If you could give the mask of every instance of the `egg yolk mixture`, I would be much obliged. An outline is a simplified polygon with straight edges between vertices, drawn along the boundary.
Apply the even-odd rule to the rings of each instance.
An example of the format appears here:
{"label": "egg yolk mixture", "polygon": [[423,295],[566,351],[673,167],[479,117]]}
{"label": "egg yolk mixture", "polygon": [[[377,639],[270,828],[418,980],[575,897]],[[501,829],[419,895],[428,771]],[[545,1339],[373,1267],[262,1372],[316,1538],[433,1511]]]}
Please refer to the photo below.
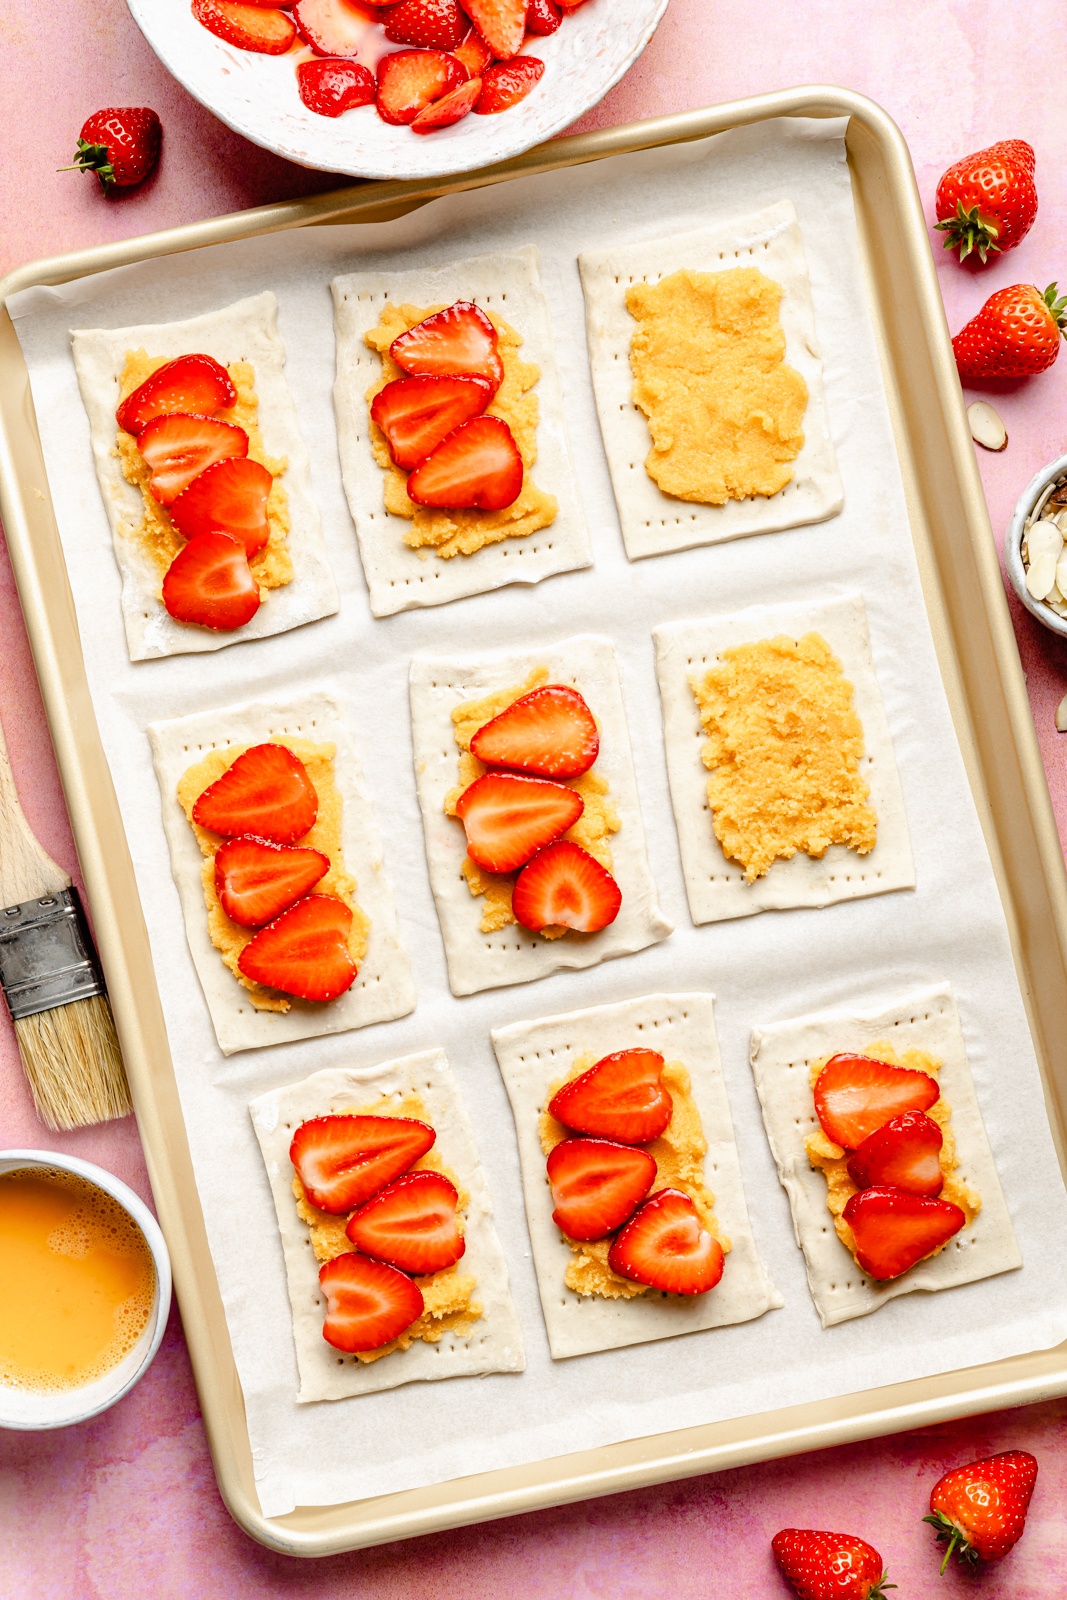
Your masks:
{"label": "egg yolk mixture", "polygon": [[707,740],[702,749],[702,762],[712,775],[706,784],[713,829],[726,857],[740,864],[749,883],[764,875],[776,859],[789,859],[800,851],[819,860],[831,844],[842,844],[863,856],[876,844],[877,816],[867,802],[870,790],[858,771],[864,754],[863,729],[853,704],[853,689],[826,641],[816,632],[797,640],[782,636],[724,650],[716,667],[689,678]]}
{"label": "egg yolk mixture", "polygon": [[803,376],[785,362],[786,341],[779,319],[781,286],[753,267],[738,267],[712,273],[679,270],[655,284],[635,283],[626,290],[626,307],[637,323],[630,349],[634,402],[647,417],[653,445],[644,466],[663,493],[685,501],[716,505],[753,496],[771,497],[781,491],[793,477],[791,466],[804,444],[802,424],[809,394]]}
{"label": "egg yolk mixture", "polygon": [[[413,522],[404,539],[407,546],[448,559],[458,554],[468,556],[482,548],[509,538],[524,538],[556,521],[558,501],[533,484],[530,473],[537,457],[538,398],[531,392],[540,377],[540,368],[519,358],[518,351],[523,339],[505,320],[486,310],[496,330],[505,377],[484,414],[501,418],[509,427],[523,461],[524,473],[520,495],[511,505],[500,510],[456,509],[416,505],[406,494],[407,473],[392,463],[384,433],[369,419],[370,440],[375,458],[386,474],[384,493],[386,511]],[[365,342],[382,356],[381,378],[367,393],[368,404],[387,383],[407,376],[389,355],[389,348],[396,338],[445,306],[421,308],[410,305],[385,305],[379,325],[365,334]]]}
{"label": "egg yolk mixture", "polygon": [[[850,1153],[831,1141],[820,1126],[805,1140],[805,1148],[812,1166],[823,1172],[827,1185],[827,1203],[838,1237],[855,1259],[855,1243],[852,1229],[842,1216],[845,1205],[858,1188],[846,1170]],[[940,1198],[955,1204],[964,1212],[969,1227],[981,1209],[981,1197],[954,1175],[959,1164],[951,1122],[951,1107],[942,1096],[925,1113],[940,1126],[944,1141],[939,1156],[944,1182]],[[877,1042],[861,1051],[864,1056],[896,1066],[924,1073],[937,1080],[942,1062],[922,1050],[910,1049],[898,1055],[888,1044]],[[810,1076],[812,1089],[830,1057],[824,1057],[812,1064]]]}
{"label": "egg yolk mixture", "polygon": [[[469,1337],[484,1308],[472,1298],[477,1283],[473,1275],[462,1273],[463,1257],[454,1266],[414,1279],[423,1294],[424,1312],[398,1338],[375,1350],[357,1353],[360,1361],[368,1364],[396,1350],[406,1350],[417,1338],[431,1344],[439,1342],[445,1332],[452,1331],[460,1337]],[[307,1224],[314,1253],[320,1264],[357,1248],[344,1234],[348,1216],[329,1214],[314,1207],[308,1199],[298,1174],[293,1174],[292,1187],[299,1216]],[[388,1096],[369,1106],[347,1108],[335,1114],[389,1116],[429,1121],[421,1099],[413,1093],[400,1098]],[[456,1187],[459,1197],[457,1212],[460,1217],[470,1200],[455,1176],[436,1155],[436,1145],[410,1167],[409,1171],[432,1170],[442,1173]]]}
{"label": "egg yolk mixture", "polygon": [[[250,559],[251,571],[261,589],[281,588],[291,582],[294,574],[287,543],[290,526],[287,494],[279,479],[286,469],[287,460],[266,454],[258,426],[258,398],[255,392],[253,365],[239,360],[226,367],[238,395],[234,406],[215,413],[217,420],[234,424],[245,430],[249,441],[248,455],[272,473],[274,480],[266,506],[270,531],[267,544]],[[119,428],[116,449],[125,479],[141,490],[145,517],[134,536],[158,567],[162,577],[186,542],[175,528],[168,511],[157,502],[149,489],[150,471],[132,435]],[[143,349],[128,353],[120,380],[120,396],[122,400],[170,358],[151,358]]]}
{"label": "egg yolk mixture", "polygon": [[[214,857],[224,838],[195,824],[192,811],[201,794],[223,774],[249,746],[235,745],[213,751],[183,774],[176,793],[203,854],[202,878],[210,938],[227,968],[249,993],[256,1010],[286,1012],[292,1007],[292,998],[245,977],[237,964],[243,948],[259,930],[242,927],[225,915],[215,887]],[[319,798],[318,814],[312,829],[298,841],[298,846],[316,849],[328,856],[332,866],[311,892],[333,896],[345,903],[354,913],[348,941],[350,954],[358,967],[366,952],[370,920],[355,900],[356,880],[345,867],[342,846],[342,798],[334,780],[334,744],[318,744],[298,737],[274,740],[287,746],[303,763]]]}
{"label": "egg yolk mixture", "polygon": [[[470,742],[479,729],[524,695],[550,681],[547,667],[536,668],[524,684],[498,691],[480,700],[461,703],[452,713],[459,754],[459,784],[445,796],[444,808],[447,815],[455,817],[457,800],[472,783],[489,769],[470,752]],[[607,841],[622,825],[610,798],[608,783],[591,769],[575,779],[558,780],[581,795],[586,807],[572,828],[562,836],[583,848],[610,872],[612,868],[612,854]],[[472,896],[485,898],[480,927],[483,933],[494,932],[514,922],[512,892],[518,873],[490,874],[465,855],[461,869]],[[550,927],[540,930],[541,937],[552,939],[565,935],[570,930]]]}
{"label": "egg yolk mixture", "polygon": [[[642,1146],[657,1162],[657,1173],[650,1194],[667,1187],[679,1189],[691,1197],[703,1226],[718,1240],[725,1254],[731,1250],[731,1241],[720,1232],[713,1210],[715,1196],[704,1183],[704,1158],[708,1149],[699,1113],[692,1096],[690,1076],[681,1062],[666,1063],[661,1080],[672,1096],[673,1116],[662,1136]],[[578,1294],[612,1299],[636,1297],[650,1292],[649,1287],[620,1276],[608,1266],[608,1253],[615,1235],[585,1243],[566,1238],[572,1254],[564,1279],[566,1286]],[[557,1144],[572,1134],[545,1110],[539,1118],[539,1137],[546,1158]],[[589,1053],[577,1056],[569,1074],[553,1083],[546,1094],[546,1106],[564,1084],[579,1076],[594,1066],[597,1058]]]}

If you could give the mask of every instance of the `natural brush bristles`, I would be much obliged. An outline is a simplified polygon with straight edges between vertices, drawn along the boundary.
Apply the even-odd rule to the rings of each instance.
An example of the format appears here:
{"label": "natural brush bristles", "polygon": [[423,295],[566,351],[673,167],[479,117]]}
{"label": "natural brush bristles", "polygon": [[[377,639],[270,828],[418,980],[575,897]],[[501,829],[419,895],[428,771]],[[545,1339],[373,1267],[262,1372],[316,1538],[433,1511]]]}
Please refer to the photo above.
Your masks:
{"label": "natural brush bristles", "polygon": [[16,1020],[14,1027],[21,1056],[40,1120],[51,1130],[65,1130],[122,1117],[133,1110],[110,1006],[104,996],[96,995]]}

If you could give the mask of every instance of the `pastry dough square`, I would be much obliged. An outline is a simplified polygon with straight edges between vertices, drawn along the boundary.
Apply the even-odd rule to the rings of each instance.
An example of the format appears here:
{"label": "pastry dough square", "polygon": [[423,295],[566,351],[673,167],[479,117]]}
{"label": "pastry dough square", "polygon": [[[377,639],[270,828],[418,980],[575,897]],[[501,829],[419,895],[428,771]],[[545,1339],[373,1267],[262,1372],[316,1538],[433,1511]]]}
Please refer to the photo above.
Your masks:
{"label": "pastry dough square", "polygon": [[[956,1004],[947,983],[920,990],[881,1010],[816,1014],[752,1030],[751,1060],[770,1147],[789,1201],[797,1244],[803,1251],[809,1287],[824,1328],[877,1311],[888,1299],[918,1291],[936,1291],[979,1280],[1021,1267],[1022,1260],[975,1093]],[[983,1204],[973,1224],[960,1232],[940,1252],[897,1279],[879,1283],[865,1275],[837,1236],[826,1201],[827,1185],[822,1172],[811,1166],[804,1144],[818,1125],[809,1076],[814,1061],[841,1052],[861,1052],[877,1043],[889,1043],[897,1054],[918,1047],[942,1062],[938,1080],[951,1112],[951,1126],[960,1162],[956,1177],[977,1191]]]}
{"label": "pastry dough square", "polygon": [[[525,1365],[522,1334],[510,1294],[507,1264],[493,1224],[492,1204],[471,1127],[443,1049],[434,1049],[364,1068],[329,1068],[293,1085],[264,1094],[251,1102],[250,1110],[276,1205],[293,1319],[300,1402],[338,1399],[394,1388],[406,1383],[497,1372],[521,1372]],[[459,1269],[476,1277],[475,1299],[484,1308],[469,1339],[447,1330],[436,1345],[417,1339],[408,1347],[366,1364],[331,1347],[322,1336],[324,1301],[318,1279],[319,1264],[293,1194],[289,1147],[296,1128],[305,1121],[373,1103],[383,1096],[402,1096],[417,1093],[438,1136],[434,1147],[470,1196],[464,1222],[466,1247]]]}
{"label": "pastry dough square", "polygon": [[[826,520],[841,511],[844,497],[826,410],[811,293],[801,234],[792,202],[784,199],[760,211],[683,234],[581,254],[578,258],[585,298],[587,335],[596,402],[626,553],[633,559]],[[631,339],[636,325],[625,304],[625,288],[636,281],[654,283],[680,269],[714,272],[737,266],[755,266],[783,287],[779,318],[786,340],[786,361],[803,375],[810,393],[803,421],[805,442],[795,462],[793,479],[774,497],[752,497],[718,506],[687,502],[664,494],[647,473],[644,462],[652,444],[647,420],[632,400]]]}
{"label": "pastry dough square", "polygon": [[[380,617],[416,607],[436,605],[516,583],[533,584],[558,573],[592,565],[590,541],[572,469],[564,424],[564,404],[536,247],[529,246],[512,254],[486,256],[408,271],[361,271],[332,280],[337,344],[337,369],[334,396],[343,483],[356,530],[373,614]],[[370,442],[367,392],[381,377],[381,358],[364,342],[364,335],[378,324],[385,301],[428,307],[468,299],[504,317],[522,336],[520,355],[542,371],[533,393],[539,398],[538,453],[532,472],[538,486],[558,499],[555,522],[525,538],[509,538],[474,552],[445,559],[407,547],[403,538],[411,523],[384,510],[385,474],[374,458]]]}
{"label": "pastry dough square", "polygon": [[[137,661],[182,653],[216,650],[241,641],[275,635],[337,612],[338,594],[326,553],[318,507],[313,496],[308,453],[284,373],[285,349],[277,330],[277,302],[272,292],[268,291],[186,321],[119,328],[71,331],[72,352],[82,398],[89,420],[97,478],[112,531],[114,550],[122,581],[121,605],[130,658]],[[116,450],[117,425],[115,417],[126,353],[143,347],[152,356],[172,358],[191,352],[207,353],[223,364],[247,360],[254,367],[260,431],[268,454],[288,459],[281,481],[286,490],[291,524],[287,542],[295,573],[289,585],[265,592],[260,609],[249,623],[234,632],[218,632],[182,623],[168,616],[160,598],[161,573],[150,555],[138,545],[135,533],[144,517],[141,489],[125,480]]]}
{"label": "pastry dough square", "polygon": [[[749,1221],[714,1023],[714,997],[709,993],[656,994],[492,1030],[493,1043],[515,1117],[528,1225],[544,1319],[553,1358],[560,1359],[748,1321],[784,1304],[758,1256]],[[721,1282],[708,1294],[690,1298],[656,1293],[620,1300],[578,1295],[565,1285],[564,1274],[573,1254],[552,1219],[552,1204],[537,1123],[552,1083],[568,1074],[576,1055],[592,1052],[597,1058],[637,1043],[658,1050],[668,1062],[679,1059],[688,1070],[708,1147],[704,1168],[718,1222],[731,1244]]]}
{"label": "pastry dough square", "polygon": [[[647,856],[617,659],[610,639],[581,634],[541,648],[514,653],[488,652],[461,658],[413,658],[410,685],[414,758],[431,884],[442,929],[450,986],[456,996],[537,979],[562,968],[581,968],[643,949],[669,935],[673,928],[661,914]],[[547,667],[551,681],[576,687],[585,697],[601,726],[600,752],[594,769],[606,780],[622,826],[611,838],[612,871],[624,898],[616,920],[595,935],[569,934],[548,940],[514,923],[490,934],[480,932],[481,907],[460,872],[467,849],[462,825],[444,812],[445,797],[457,784],[459,753],[451,713],[456,705],[523,682],[538,665]]]}
{"label": "pastry dough square", "polygon": [[[339,701],[327,691],[316,691],[284,703],[251,702],[148,725],[148,732],[162,801],[164,826],[184,916],[188,944],[223,1054],[341,1032],[403,1017],[415,1009],[415,992],[407,955],[399,941],[393,892],[385,871],[379,830],[362,782],[358,756]],[[334,776],[342,801],[342,835],[345,863],[356,879],[356,900],[370,919],[368,948],[354,985],[335,1001],[320,1005],[293,999],[288,1013],[257,1011],[247,993],[223,963],[209,936],[201,873],[203,855],[175,792],[181,776],[212,749],[267,741],[287,736],[335,744]]]}
{"label": "pastry dough square", "polygon": [[[734,614],[662,625],[654,630],[669,780],[691,918],[696,925],[750,915],[764,910],[822,906],[915,886],[915,874],[903,797],[887,720],[873,665],[863,596],[851,594],[827,600],[754,607]],[[860,771],[870,788],[869,802],[877,814],[877,841],[873,850],[863,856],[843,845],[831,845],[820,860],[801,852],[787,860],[776,860],[764,876],[746,884],[741,865],[726,858],[713,831],[707,791],[708,772],[700,756],[706,737],[688,677],[710,669],[723,649],[784,634],[797,639],[812,630],[822,635],[842,664],[844,674],[853,686],[855,707],[863,727],[865,752]]]}

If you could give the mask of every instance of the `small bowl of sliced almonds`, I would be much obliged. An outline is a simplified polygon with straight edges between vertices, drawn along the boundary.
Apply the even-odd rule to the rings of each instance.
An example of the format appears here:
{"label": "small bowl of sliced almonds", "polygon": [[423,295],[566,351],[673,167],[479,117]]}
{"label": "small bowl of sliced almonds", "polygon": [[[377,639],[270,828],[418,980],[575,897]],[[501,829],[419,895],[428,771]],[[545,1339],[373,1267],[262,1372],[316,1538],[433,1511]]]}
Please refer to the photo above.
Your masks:
{"label": "small bowl of sliced almonds", "polygon": [[1005,542],[1005,557],[1011,583],[1020,600],[1030,613],[1053,632],[1067,637],[1067,458],[1066,454],[1046,466],[1033,478],[1019,499]]}

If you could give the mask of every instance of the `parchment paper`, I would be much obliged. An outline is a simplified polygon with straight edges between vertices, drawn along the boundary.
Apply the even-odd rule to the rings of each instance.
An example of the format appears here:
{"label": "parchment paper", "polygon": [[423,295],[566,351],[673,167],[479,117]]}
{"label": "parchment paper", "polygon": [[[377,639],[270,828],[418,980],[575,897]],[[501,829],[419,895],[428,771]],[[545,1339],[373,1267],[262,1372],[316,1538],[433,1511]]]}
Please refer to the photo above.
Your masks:
{"label": "parchment paper", "polygon": [[[139,880],[198,1182],[244,1393],[258,1488],[265,1513],[377,1494],[627,1438],[886,1384],[1051,1345],[1067,1337],[1067,1211],[999,902],[948,712],[925,616],[861,273],[840,122],[788,120],[439,200],[392,224],[303,230],[189,253],[14,297],[11,308],[26,356],[99,719]],[[556,336],[571,444],[594,546],[594,568],[374,622],[342,493],[331,401],[334,359],[329,279],[340,272],[460,258],[537,242]],[[656,991],[715,990],[723,1066],[756,1246],[786,1305],[760,1322],[554,1363],[548,1352],[529,1252],[512,1118],[490,1045],[489,1028]],[[617,643],[651,866],[673,936],[622,960],[460,1000],[450,995],[424,858],[409,735],[407,672],[411,655],[533,646],[593,628]],[[831,428],[845,487],[845,512],[824,524],[626,563],[592,400],[577,252],[689,229],[786,198],[796,205],[809,265]],[[377,1028],[222,1059],[184,940],[144,725],[153,720],[310,686],[332,689],[349,708],[420,999],[412,1016]],[[526,1374],[470,1378],[300,1408],[281,1249],[268,1186],[246,1106],[252,1097],[336,1064],[362,1066],[436,1046],[446,1049],[475,1127],[527,1346]],[[122,643],[118,581],[69,351],[68,330],[189,315],[271,287],[342,606],[339,614],[284,636],[132,666]],[[916,891],[693,928],[689,919],[669,798],[651,628],[666,621],[858,589],[864,593],[877,672],[900,771],[918,875]],[[872,1317],[821,1330],[765,1136],[748,1061],[749,1029],[815,1010],[872,1010],[913,989],[947,980],[959,1004],[971,1070],[1025,1264],[1020,1271],[939,1294],[902,1296]]]}

